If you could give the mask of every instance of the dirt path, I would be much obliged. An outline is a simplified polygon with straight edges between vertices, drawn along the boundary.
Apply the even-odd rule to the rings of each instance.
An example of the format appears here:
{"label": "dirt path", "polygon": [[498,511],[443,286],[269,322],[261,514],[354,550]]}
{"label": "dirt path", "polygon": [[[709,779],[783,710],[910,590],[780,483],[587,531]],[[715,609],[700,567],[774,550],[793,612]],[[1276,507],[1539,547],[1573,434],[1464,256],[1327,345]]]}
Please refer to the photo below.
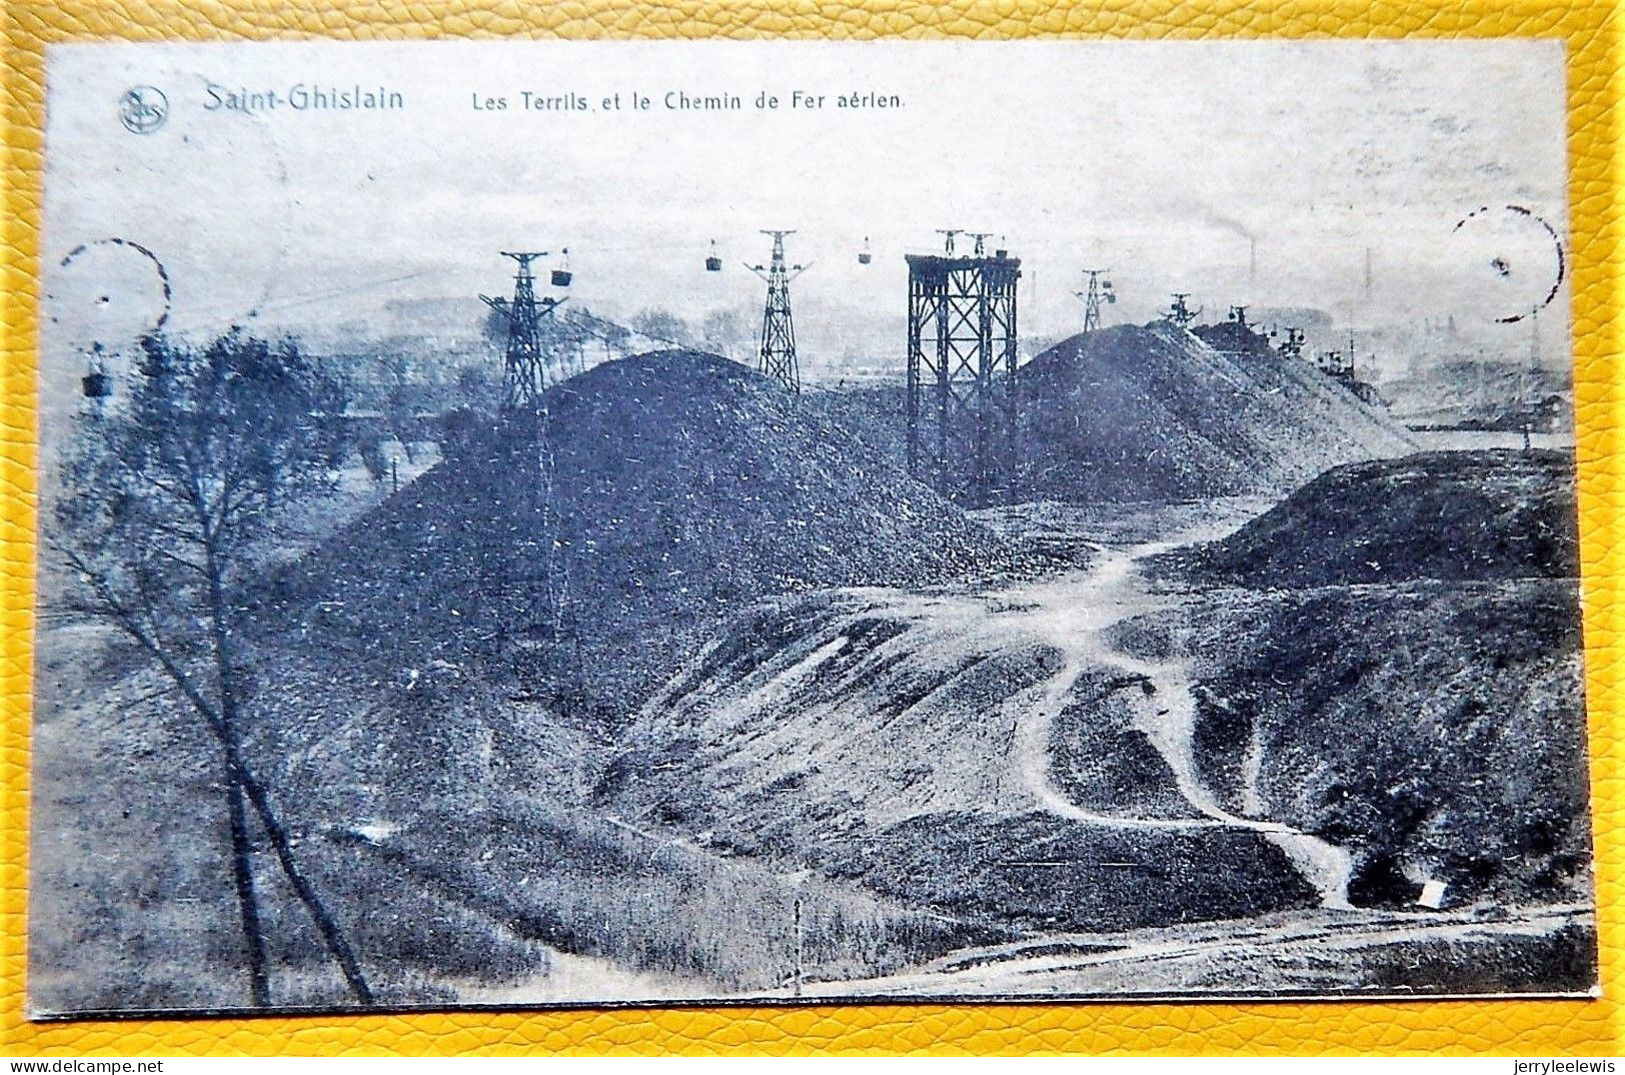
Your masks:
{"label": "dirt path", "polygon": [[[1349,908],[1347,889],[1352,866],[1350,854],[1338,846],[1280,823],[1231,814],[1199,777],[1192,743],[1196,712],[1188,662],[1179,658],[1148,660],[1129,655],[1113,644],[1110,628],[1126,619],[1175,606],[1178,596],[1152,593],[1141,570],[1144,559],[1189,543],[1218,536],[1236,524],[1229,520],[1209,523],[1168,540],[1104,549],[1092,568],[1008,591],[1001,596],[1020,611],[1013,622],[1057,647],[1066,657],[1039,702],[1016,729],[1016,762],[1032,792],[1048,810],[1076,820],[1127,828],[1187,829],[1208,826],[1231,826],[1255,830],[1280,848],[1329,909]],[[1157,705],[1139,728],[1171,769],[1180,794],[1202,817],[1193,819],[1125,818],[1095,813],[1082,808],[1053,783],[1050,732],[1083,671],[1104,666],[1149,682]]]}
{"label": "dirt path", "polygon": [[[1193,989],[1216,996],[1297,994],[1326,995],[1353,990],[1370,995],[1413,995],[1401,990],[1374,987],[1367,973],[1369,963],[1381,964],[1383,951],[1397,942],[1492,954],[1575,926],[1595,928],[1589,907],[1568,905],[1520,909],[1490,918],[1473,912],[1327,911],[1268,916],[1242,923],[1231,920],[1103,934],[1051,934],[1016,943],[963,950],[910,974],[875,980],[821,983],[808,990],[811,996],[980,997],[1054,995],[1189,995]],[[1216,970],[1240,965],[1249,968],[1245,986]]]}

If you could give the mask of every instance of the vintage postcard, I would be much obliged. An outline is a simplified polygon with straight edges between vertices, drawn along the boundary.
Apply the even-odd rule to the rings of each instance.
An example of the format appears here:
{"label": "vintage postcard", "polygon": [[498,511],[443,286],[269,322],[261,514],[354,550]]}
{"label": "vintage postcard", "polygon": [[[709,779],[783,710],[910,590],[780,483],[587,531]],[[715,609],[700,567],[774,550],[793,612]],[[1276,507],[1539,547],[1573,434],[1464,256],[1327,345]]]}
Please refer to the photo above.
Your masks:
{"label": "vintage postcard", "polygon": [[1597,981],[1577,550],[1563,51],[1555,41],[1292,43],[598,42],[65,45],[48,52],[41,327],[39,592],[29,925],[29,1008],[37,1019],[113,1013],[873,1000],[1588,995]]}

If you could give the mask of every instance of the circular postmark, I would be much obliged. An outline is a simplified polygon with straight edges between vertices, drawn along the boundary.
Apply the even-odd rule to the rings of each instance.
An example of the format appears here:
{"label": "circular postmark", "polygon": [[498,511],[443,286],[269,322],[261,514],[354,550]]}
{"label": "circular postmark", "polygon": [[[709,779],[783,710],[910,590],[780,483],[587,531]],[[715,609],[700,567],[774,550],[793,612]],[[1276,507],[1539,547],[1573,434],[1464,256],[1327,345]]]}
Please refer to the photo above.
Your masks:
{"label": "circular postmark", "polygon": [[117,236],[82,242],[61,259],[46,297],[53,323],[62,324],[74,337],[117,349],[143,336],[162,333],[169,319],[173,293],[168,272],[156,253],[141,243]]}
{"label": "circular postmark", "polygon": [[1483,206],[1465,215],[1452,230],[1452,235],[1466,247],[1461,251],[1467,271],[1464,283],[1471,288],[1473,303],[1488,320],[1503,324],[1513,324],[1535,316],[1554,301],[1566,277],[1566,256],[1562,240],[1551,224],[1528,208],[1520,205]]}
{"label": "circular postmark", "polygon": [[166,332],[173,294],[168,269],[150,245],[128,238],[112,236],[85,241],[43,268],[41,355],[39,369],[41,406],[54,415],[68,416],[87,397],[99,404],[131,375],[139,356],[141,339]]}
{"label": "circular postmark", "polygon": [[[51,333],[58,342],[81,338],[124,347],[152,331],[215,332],[237,325],[275,321],[265,313],[295,287],[287,268],[291,247],[305,239],[297,176],[271,120],[260,114],[236,113],[208,123],[187,123],[181,95],[202,93],[209,82],[192,67],[157,68],[123,81],[127,94],[115,84],[103,97],[101,127],[127,121],[145,134],[118,135],[117,159],[108,157],[95,142],[74,155],[58,154],[53,174],[63,190],[75,190],[73,240],[118,236],[125,242],[92,241],[64,266],[55,259],[43,267],[45,290],[53,294]],[[132,243],[161,257],[163,273],[155,260]]]}
{"label": "circular postmark", "polygon": [[118,112],[121,123],[130,132],[138,134],[150,134],[162,127],[169,116],[169,103],[165,94],[155,87],[144,85],[128,89],[119,99]]}

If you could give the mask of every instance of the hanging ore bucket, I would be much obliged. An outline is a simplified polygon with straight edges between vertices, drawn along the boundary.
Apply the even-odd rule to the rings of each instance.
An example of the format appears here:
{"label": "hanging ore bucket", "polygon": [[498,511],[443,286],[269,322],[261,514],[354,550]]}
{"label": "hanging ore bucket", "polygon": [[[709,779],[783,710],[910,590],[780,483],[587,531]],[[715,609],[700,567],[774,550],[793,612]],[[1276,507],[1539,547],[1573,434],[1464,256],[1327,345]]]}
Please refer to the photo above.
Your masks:
{"label": "hanging ore bucket", "polygon": [[87,373],[81,380],[82,393],[87,398],[95,400],[105,399],[112,394],[112,383],[104,368],[104,350],[101,342],[96,342],[89,353]]}
{"label": "hanging ore bucket", "polygon": [[872,263],[872,256],[868,237],[865,236],[864,245],[858,256],[858,263],[861,265],[868,265]]}
{"label": "hanging ore bucket", "polygon": [[705,267],[707,272],[720,272],[722,269],[722,260],[716,250],[716,244],[713,239],[710,244],[710,250],[708,255],[705,260]]}
{"label": "hanging ore bucket", "polygon": [[563,268],[556,268],[551,271],[551,284],[556,287],[565,287],[570,286],[573,276],[568,267],[568,248],[563,251],[566,259]]}

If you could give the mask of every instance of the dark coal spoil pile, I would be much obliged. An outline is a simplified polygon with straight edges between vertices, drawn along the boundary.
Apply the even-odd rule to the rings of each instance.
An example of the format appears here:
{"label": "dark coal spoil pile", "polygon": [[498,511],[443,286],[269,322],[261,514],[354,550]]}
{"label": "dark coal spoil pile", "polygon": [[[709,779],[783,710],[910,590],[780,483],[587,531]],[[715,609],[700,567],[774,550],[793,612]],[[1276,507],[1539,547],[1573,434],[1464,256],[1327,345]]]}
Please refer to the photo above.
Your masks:
{"label": "dark coal spoil pile", "polygon": [[1250,585],[1291,586],[1386,582],[1420,578],[1487,580],[1527,577],[1576,578],[1579,570],[1574,464],[1569,453],[1556,451],[1483,450],[1423,453],[1400,459],[1356,463],[1327,472],[1228,538],[1194,551],[1183,560],[1225,580]]}
{"label": "dark coal spoil pile", "polygon": [[858,584],[921,587],[1009,566],[1013,556],[1003,541],[764,378],[738,364],[696,352],[668,350],[602,365],[549,391],[541,436],[486,418],[467,417],[447,434],[444,463],[346,531],[306,564],[297,586],[308,611],[307,631],[331,633],[393,662],[477,654],[498,657],[526,692],[547,692],[615,718],[699,649],[717,626],[763,596]]}
{"label": "dark coal spoil pile", "polygon": [[1407,453],[1415,447],[1405,430],[1303,360],[1285,358],[1261,343],[1248,352],[1221,352],[1196,335],[1161,322],[1147,327],[1116,326],[1063,341],[1020,370],[1025,491],[1029,499],[1150,501],[1283,492],[1340,463]]}
{"label": "dark coal spoil pile", "polygon": [[1122,627],[1123,636],[1154,654],[1176,653],[1190,662],[1198,710],[1193,739],[1198,769],[1229,807],[1276,819],[1335,842],[1354,854],[1349,897],[1360,906],[1411,906],[1429,881],[1441,884],[1446,907],[1487,899],[1514,903],[1574,901],[1588,898],[1589,829],[1573,462],[1568,452],[1486,450],[1425,453],[1340,467],[1316,479],[1226,539],[1162,558],[1163,578],[1217,584],[1159,623],[1146,616]]}
{"label": "dark coal spoil pile", "polygon": [[1490,582],[1417,581],[1382,585],[1219,591],[1186,605],[1174,620],[1129,624],[1148,652],[1178,652],[1190,661],[1198,707],[1192,737],[1197,769],[1226,806],[1319,835],[1353,854],[1349,897],[1357,906],[1410,906],[1430,878],[1447,883],[1446,904],[1454,907],[1485,898],[1516,904],[1587,899],[1589,850],[1585,721],[1577,586],[1574,580],[1532,578]]}
{"label": "dark coal spoil pile", "polygon": [[1190,331],[1209,346],[1220,352],[1251,357],[1265,357],[1271,353],[1271,347],[1266,337],[1256,332],[1249,326],[1232,321],[1226,321],[1215,324],[1197,326]]}

